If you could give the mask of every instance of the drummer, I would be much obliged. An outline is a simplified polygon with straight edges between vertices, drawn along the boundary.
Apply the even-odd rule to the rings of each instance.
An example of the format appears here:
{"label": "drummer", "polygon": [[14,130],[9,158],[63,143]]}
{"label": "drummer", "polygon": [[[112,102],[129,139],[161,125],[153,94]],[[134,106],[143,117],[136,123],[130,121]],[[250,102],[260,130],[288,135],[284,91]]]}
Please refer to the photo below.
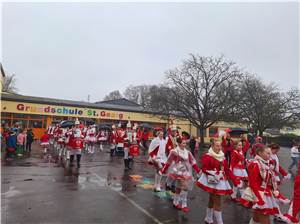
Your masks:
{"label": "drummer", "polygon": [[75,126],[72,130],[72,132],[69,140],[71,144],[70,157],[70,167],[73,166],[74,157],[76,154],[77,163],[77,167],[80,168],[81,152],[83,148],[83,143],[84,137],[82,133],[82,131],[80,127],[80,123],[78,119],[77,118],[75,122]]}

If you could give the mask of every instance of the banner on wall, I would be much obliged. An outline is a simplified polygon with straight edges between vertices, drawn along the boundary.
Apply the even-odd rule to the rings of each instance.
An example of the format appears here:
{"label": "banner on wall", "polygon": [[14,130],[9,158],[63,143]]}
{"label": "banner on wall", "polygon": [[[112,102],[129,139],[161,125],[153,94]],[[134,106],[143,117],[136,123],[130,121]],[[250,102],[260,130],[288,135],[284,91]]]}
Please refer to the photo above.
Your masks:
{"label": "banner on wall", "polygon": [[98,109],[90,108],[86,108],[66,106],[61,106],[41,104],[37,104],[21,102],[1,101],[1,112],[17,113],[46,115],[55,116],[81,117],[88,118],[108,119],[119,120],[129,120],[127,119],[154,122],[160,122],[165,123],[166,121],[152,115],[148,114],[139,113],[131,112],[126,112],[107,110]]}

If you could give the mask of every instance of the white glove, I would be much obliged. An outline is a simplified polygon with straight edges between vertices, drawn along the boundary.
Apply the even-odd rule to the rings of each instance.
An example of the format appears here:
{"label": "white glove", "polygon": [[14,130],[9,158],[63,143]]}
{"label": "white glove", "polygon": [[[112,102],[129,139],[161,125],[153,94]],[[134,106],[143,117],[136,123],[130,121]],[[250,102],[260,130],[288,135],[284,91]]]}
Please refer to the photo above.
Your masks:
{"label": "white glove", "polygon": [[290,180],[291,178],[291,174],[290,173],[286,175],[286,177],[285,175],[283,179],[286,180]]}
{"label": "white glove", "polygon": [[219,180],[224,177],[223,174],[223,172],[219,172],[219,174],[216,174],[215,177]]}

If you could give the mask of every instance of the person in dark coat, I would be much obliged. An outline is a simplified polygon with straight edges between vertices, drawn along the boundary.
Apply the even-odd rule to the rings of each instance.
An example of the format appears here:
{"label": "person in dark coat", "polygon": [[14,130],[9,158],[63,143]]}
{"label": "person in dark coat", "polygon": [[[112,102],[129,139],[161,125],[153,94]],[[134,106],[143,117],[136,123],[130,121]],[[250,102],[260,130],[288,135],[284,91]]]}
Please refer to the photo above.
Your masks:
{"label": "person in dark coat", "polygon": [[189,144],[190,150],[193,156],[195,156],[195,151],[196,143],[195,136],[192,136],[189,142]]}
{"label": "person in dark coat", "polygon": [[31,146],[34,140],[34,135],[31,129],[28,129],[27,132],[26,147],[26,151],[30,153],[31,151]]}

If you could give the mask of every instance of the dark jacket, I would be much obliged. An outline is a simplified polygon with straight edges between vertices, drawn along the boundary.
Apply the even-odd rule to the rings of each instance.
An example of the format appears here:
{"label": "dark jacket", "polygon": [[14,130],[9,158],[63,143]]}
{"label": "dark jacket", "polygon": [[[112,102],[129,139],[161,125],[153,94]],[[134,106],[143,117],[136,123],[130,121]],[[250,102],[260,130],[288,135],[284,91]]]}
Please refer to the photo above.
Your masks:
{"label": "dark jacket", "polygon": [[28,143],[32,143],[34,140],[34,134],[30,131],[31,132],[27,132],[27,140],[26,138],[27,142]]}

